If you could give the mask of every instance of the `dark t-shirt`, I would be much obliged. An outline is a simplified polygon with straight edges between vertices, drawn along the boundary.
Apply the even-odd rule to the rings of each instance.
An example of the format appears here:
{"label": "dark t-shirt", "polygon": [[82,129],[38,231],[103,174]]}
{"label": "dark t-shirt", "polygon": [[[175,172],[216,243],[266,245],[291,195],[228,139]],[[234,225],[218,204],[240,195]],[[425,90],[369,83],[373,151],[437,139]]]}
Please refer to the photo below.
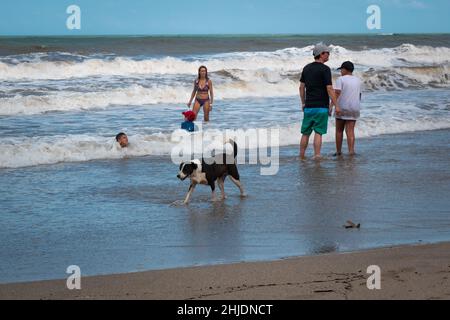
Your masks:
{"label": "dark t-shirt", "polygon": [[306,89],[306,95],[305,108],[329,107],[329,97],[326,86],[332,85],[332,80],[331,71],[329,67],[322,63],[317,62],[313,62],[304,67],[301,77],[300,81],[305,83]]}

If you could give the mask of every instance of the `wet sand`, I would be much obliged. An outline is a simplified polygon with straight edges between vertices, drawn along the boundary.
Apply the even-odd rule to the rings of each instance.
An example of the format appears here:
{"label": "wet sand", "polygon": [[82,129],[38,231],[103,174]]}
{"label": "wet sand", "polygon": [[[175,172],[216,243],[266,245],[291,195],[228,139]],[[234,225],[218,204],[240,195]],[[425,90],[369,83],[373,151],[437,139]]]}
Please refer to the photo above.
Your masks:
{"label": "wet sand", "polygon": [[[0,285],[0,299],[185,299],[189,300],[210,299],[378,299],[450,299],[450,243],[393,247],[352,253],[330,254],[268,262],[245,263],[154,271],[116,275],[87,277],[81,279],[81,290],[67,290],[65,280],[58,280],[28,283]],[[366,268],[371,265],[378,265],[381,270],[381,290],[368,290],[367,285],[368,274]]]}

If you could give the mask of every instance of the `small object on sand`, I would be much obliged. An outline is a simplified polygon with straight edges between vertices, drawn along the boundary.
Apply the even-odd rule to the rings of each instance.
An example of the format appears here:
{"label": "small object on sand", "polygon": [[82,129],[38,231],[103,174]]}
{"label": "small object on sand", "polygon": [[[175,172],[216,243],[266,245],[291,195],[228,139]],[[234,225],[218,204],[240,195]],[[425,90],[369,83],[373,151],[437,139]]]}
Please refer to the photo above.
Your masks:
{"label": "small object on sand", "polygon": [[361,225],[359,224],[361,223],[356,224],[350,220],[349,219],[346,223],[346,225],[342,226],[347,229],[354,228],[355,228],[359,229]]}

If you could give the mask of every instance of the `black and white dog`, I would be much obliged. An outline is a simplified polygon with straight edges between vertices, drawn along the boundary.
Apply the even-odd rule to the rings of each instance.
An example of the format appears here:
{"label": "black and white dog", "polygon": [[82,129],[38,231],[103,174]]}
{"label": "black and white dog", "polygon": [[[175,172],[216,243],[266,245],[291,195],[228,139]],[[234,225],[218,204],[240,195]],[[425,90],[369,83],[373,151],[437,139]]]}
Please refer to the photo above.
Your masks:
{"label": "black and white dog", "polygon": [[[207,161],[203,158],[181,163],[179,173],[176,177],[183,181],[189,177],[191,181],[190,187],[183,204],[187,204],[197,184],[209,185],[212,190],[212,194],[213,202],[215,199],[215,183],[217,179],[222,195],[222,199],[226,199],[224,188],[224,184],[225,178],[229,175],[232,182],[240,189],[241,197],[245,197],[246,195],[242,185],[237,167],[236,160],[238,150],[236,142],[232,140],[227,141],[233,145],[233,159],[225,154],[221,155],[223,160],[218,163],[213,159],[207,159]],[[218,159],[216,155],[215,159]]]}

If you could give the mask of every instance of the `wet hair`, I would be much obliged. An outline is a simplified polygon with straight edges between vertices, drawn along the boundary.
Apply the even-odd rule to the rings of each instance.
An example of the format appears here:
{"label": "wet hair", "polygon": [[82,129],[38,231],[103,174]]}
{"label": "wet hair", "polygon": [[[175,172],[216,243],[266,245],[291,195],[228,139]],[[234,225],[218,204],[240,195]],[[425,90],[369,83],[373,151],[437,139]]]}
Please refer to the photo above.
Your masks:
{"label": "wet hair", "polygon": [[117,143],[119,141],[122,136],[126,136],[126,134],[122,132],[120,132],[120,133],[116,135],[116,138],[115,136]]}
{"label": "wet hair", "polygon": [[202,68],[203,70],[203,67],[206,71],[206,80],[209,80],[207,67],[202,65],[202,66],[199,67],[198,72],[198,80],[200,80],[200,72]]}

